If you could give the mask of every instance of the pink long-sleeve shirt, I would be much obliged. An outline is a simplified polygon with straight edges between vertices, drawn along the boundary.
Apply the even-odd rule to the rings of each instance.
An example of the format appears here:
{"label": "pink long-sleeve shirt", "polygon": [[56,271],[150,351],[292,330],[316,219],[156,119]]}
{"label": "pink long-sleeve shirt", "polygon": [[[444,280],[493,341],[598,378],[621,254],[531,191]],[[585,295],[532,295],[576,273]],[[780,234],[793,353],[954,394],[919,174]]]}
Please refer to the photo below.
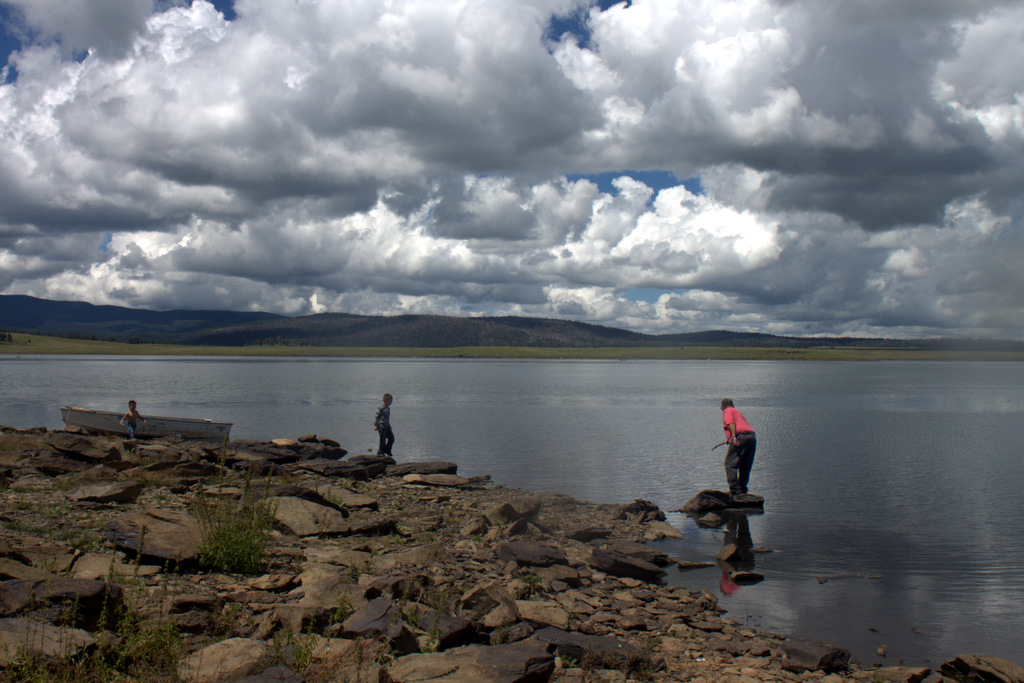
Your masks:
{"label": "pink long-sleeve shirt", "polygon": [[722,411],[723,423],[723,428],[726,433],[726,437],[727,441],[731,441],[731,434],[728,428],[729,424],[735,424],[736,433],[749,432],[753,434],[754,430],[739,411],[734,407],[728,407]]}

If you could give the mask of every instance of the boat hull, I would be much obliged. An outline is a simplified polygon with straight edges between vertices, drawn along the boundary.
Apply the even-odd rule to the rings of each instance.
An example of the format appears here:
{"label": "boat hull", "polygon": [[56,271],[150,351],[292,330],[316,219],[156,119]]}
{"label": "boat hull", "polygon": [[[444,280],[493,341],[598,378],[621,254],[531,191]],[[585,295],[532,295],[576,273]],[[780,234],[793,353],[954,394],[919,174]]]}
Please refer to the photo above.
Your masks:
{"label": "boat hull", "polygon": [[[221,441],[228,438],[232,423],[221,423],[205,419],[201,419],[144,415],[145,422],[140,422],[136,429],[136,437],[155,437],[177,435],[192,438]],[[67,427],[76,427],[92,433],[110,434],[124,436],[128,435],[127,426],[120,424],[122,413],[65,406],[61,409],[63,421]]]}

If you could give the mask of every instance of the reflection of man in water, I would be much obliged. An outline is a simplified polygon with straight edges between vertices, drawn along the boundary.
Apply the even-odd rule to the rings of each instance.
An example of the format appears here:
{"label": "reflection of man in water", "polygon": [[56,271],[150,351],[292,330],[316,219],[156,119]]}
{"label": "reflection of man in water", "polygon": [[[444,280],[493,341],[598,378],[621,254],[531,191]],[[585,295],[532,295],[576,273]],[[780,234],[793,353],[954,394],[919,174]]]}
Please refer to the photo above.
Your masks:
{"label": "reflection of man in water", "polygon": [[720,582],[720,589],[724,595],[732,595],[741,587],[731,579],[728,572],[723,570]]}
{"label": "reflection of man in water", "polygon": [[722,576],[720,582],[720,589],[724,595],[732,595],[741,587],[730,577],[734,571],[751,571],[755,565],[754,553],[750,550],[753,546],[747,515],[739,512],[731,511],[725,511],[726,527],[723,539],[723,552],[724,556],[720,555],[719,564],[722,570]]}
{"label": "reflection of man in water", "polygon": [[754,546],[754,541],[751,537],[751,527],[750,522],[746,521],[746,515],[739,512],[727,511],[725,519],[725,534],[722,540],[722,546],[734,545],[736,549],[727,561],[732,570],[749,571],[754,568],[754,553],[750,551]]}
{"label": "reflection of man in water", "polygon": [[732,513],[726,517],[726,529],[722,545],[735,544],[739,550],[736,559],[728,561],[733,568],[739,570],[752,570],[755,564],[754,555],[751,549],[753,545],[752,538],[750,533],[748,520],[746,514]]}

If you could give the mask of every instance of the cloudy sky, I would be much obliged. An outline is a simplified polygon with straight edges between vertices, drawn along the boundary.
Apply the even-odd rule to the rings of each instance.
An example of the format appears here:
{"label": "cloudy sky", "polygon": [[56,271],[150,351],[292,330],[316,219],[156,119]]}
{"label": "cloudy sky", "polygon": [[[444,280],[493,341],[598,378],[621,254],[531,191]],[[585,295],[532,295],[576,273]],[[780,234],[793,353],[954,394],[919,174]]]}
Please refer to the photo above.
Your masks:
{"label": "cloudy sky", "polygon": [[801,335],[1024,337],[1024,4],[1017,0],[635,0],[631,4],[580,0],[217,0],[0,0],[0,293],[138,307],[258,310],[297,315],[326,311],[378,314],[521,315],[566,318],[653,333],[719,329]]}

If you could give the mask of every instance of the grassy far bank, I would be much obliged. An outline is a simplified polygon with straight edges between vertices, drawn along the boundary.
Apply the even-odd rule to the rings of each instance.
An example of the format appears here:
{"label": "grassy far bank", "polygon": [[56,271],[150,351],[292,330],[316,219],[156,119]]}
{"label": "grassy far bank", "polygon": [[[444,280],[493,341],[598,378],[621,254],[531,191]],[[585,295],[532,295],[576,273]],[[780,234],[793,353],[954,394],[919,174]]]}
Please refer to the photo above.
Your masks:
{"label": "grassy far bank", "polygon": [[604,347],[600,348],[540,347],[465,347],[443,348],[409,347],[323,347],[288,345],[228,346],[188,346],[169,344],[131,344],[105,341],[79,340],[13,333],[12,342],[0,344],[0,354],[11,355],[42,354],[93,355],[127,355],[240,356],[261,357],[284,356],[320,356],[383,358],[482,358],[623,360],[640,359],[684,360],[836,360],[858,361],[875,360],[1024,360],[1024,352],[1002,351],[950,351],[870,348],[815,348],[683,347]]}

